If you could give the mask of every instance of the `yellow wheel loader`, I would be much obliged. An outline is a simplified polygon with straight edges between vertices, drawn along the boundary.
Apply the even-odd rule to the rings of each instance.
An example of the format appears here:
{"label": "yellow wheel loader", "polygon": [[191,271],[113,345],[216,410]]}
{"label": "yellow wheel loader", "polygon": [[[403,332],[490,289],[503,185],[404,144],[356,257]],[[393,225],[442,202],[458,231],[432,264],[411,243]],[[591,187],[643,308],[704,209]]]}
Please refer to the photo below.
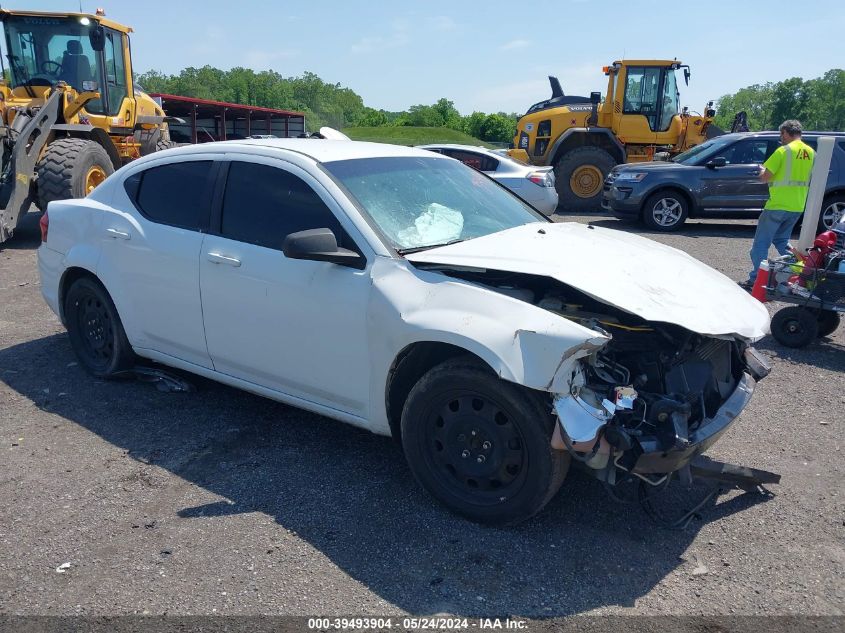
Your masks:
{"label": "yellow wheel loader", "polygon": [[96,14],[0,10],[4,33],[3,78],[0,89],[0,243],[11,237],[21,217],[33,203],[43,210],[51,200],[84,197],[123,164],[141,156],[170,146],[166,117],[157,103],[133,84],[129,38],[130,28],[108,20],[99,9]]}
{"label": "yellow wheel loader", "polygon": [[566,210],[585,211],[599,208],[604,178],[615,165],[621,163],[653,160],[657,152],[679,153],[723,132],[711,124],[715,114],[710,101],[702,114],[693,114],[679,106],[676,71],[681,70],[687,84],[690,76],[689,67],[676,60],[618,60],[603,69],[608,78],[607,92],[603,103],[599,92],[593,92],[590,97],[565,95],[557,78],[549,77],[552,90],[551,98],[533,105],[519,121],[511,156],[532,164],[554,167],[560,206]]}

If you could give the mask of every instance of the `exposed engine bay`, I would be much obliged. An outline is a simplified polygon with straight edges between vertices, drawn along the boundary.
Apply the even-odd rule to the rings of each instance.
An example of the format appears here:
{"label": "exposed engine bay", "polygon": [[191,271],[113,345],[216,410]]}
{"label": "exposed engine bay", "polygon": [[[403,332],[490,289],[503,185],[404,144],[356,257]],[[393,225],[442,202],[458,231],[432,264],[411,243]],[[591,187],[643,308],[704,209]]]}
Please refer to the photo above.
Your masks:
{"label": "exposed engine bay", "polygon": [[610,484],[632,476],[650,480],[683,468],[716,441],[751,398],[756,382],[769,374],[766,360],[741,337],[701,335],[670,323],[648,321],[607,304],[551,278],[517,273],[426,265],[445,274],[471,281],[562,316],[609,338],[608,344],[576,362],[569,383],[569,393],[551,393],[551,404],[560,424],[552,445],[567,450],[596,477]]}

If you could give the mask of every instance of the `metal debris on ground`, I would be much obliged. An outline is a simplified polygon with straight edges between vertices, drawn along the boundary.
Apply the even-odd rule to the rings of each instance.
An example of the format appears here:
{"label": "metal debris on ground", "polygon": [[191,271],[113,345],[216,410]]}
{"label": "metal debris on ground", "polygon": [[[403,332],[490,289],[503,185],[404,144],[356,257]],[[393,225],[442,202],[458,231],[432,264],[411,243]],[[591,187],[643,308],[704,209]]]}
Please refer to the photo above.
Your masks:
{"label": "metal debris on ground", "polygon": [[146,367],[135,367],[130,371],[139,381],[154,383],[159,391],[171,393],[186,393],[195,391],[195,387],[189,382],[171,373],[156,368]]}

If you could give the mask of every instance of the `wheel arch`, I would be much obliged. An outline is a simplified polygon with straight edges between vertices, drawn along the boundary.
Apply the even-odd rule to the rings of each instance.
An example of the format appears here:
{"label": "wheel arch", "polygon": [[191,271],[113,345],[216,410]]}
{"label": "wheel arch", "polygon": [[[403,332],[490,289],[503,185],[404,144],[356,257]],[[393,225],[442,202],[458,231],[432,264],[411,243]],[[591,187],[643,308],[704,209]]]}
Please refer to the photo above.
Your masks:
{"label": "wheel arch", "polygon": [[550,159],[546,165],[556,165],[563,156],[570,151],[577,148],[587,146],[597,147],[608,152],[618,164],[625,163],[625,152],[624,147],[608,128],[570,128],[558,137],[554,143],[548,155]]}
{"label": "wheel arch", "polygon": [[388,372],[384,393],[385,401],[385,408],[392,437],[398,441],[401,439],[401,416],[404,405],[411,390],[424,374],[437,365],[447,360],[465,355],[473,357],[490,369],[492,374],[497,374],[490,362],[466,348],[455,344],[435,341],[417,341],[406,346],[395,357]]}
{"label": "wheel arch", "polygon": [[102,129],[90,125],[74,124],[59,124],[53,126],[51,131],[52,137],[49,142],[64,137],[78,138],[95,141],[102,146],[109,156],[115,170],[117,170],[122,166],[122,162],[115,146],[108,134]]}
{"label": "wheel arch", "polygon": [[687,209],[688,217],[696,217],[696,208],[694,203],[694,199],[691,193],[680,186],[676,184],[658,184],[651,190],[643,194],[642,199],[643,201],[640,207],[640,218],[642,219],[646,210],[646,204],[654,195],[663,192],[670,192],[680,194],[684,199],[687,204]]}
{"label": "wheel arch", "polygon": [[60,279],[58,293],[60,317],[63,324],[66,324],[65,301],[68,290],[75,281],[82,278],[89,278],[100,284],[108,292],[102,282],[92,270],[82,265],[74,265],[65,269]]}
{"label": "wheel arch", "polygon": [[845,185],[841,185],[830,189],[825,192],[823,199],[823,203],[827,203],[831,198],[842,196],[845,196]]}

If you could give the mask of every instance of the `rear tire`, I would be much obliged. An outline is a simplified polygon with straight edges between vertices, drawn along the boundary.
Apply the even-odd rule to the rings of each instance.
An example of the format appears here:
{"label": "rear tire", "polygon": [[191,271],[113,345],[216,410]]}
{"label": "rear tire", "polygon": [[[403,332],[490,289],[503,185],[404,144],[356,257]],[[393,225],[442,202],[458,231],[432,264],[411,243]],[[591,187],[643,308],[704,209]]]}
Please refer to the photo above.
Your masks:
{"label": "rear tire", "polygon": [[412,472],[421,485],[436,499],[452,511],[478,522],[494,524],[511,524],[527,519],[542,509],[560,487],[568,469],[570,458],[569,453],[553,450],[550,444],[555,420],[534,394],[526,389],[498,378],[486,365],[470,356],[446,361],[429,370],[411,390],[404,406],[401,421],[402,446]]}
{"label": "rear tire", "polygon": [[78,138],[59,138],[49,144],[43,157],[36,166],[39,209],[45,209],[50,201],[84,197],[115,171],[114,167],[105,149],[96,141]]}
{"label": "rear tire", "polygon": [[644,223],[651,229],[662,232],[669,232],[677,230],[684,224],[688,216],[688,204],[683,195],[673,191],[662,191],[652,194],[647,200],[643,207],[642,218]]}
{"label": "rear tire", "polygon": [[95,377],[107,379],[132,368],[135,363],[135,356],[129,343],[116,309],[109,295],[100,283],[89,277],[84,277],[75,281],[67,291],[64,302],[64,314],[71,345],[82,366]]}
{"label": "rear tire", "polygon": [[172,141],[164,139],[159,139],[156,144],[155,151],[157,152],[173,148],[176,145]]}
{"label": "rear tire", "polygon": [[822,209],[819,217],[818,232],[819,233],[832,229],[838,221],[842,218],[845,213],[845,194],[836,194],[826,198],[823,202]]}
{"label": "rear tire", "polygon": [[604,179],[617,163],[607,151],[594,146],[584,146],[569,151],[563,155],[555,165],[555,184],[559,199],[558,206],[565,211],[583,212],[600,210]]}
{"label": "rear tire", "polygon": [[796,306],[791,306],[778,311],[771,320],[771,331],[775,339],[784,346],[792,348],[800,348],[806,346],[816,338],[819,330],[819,326],[816,315],[809,310]]}

